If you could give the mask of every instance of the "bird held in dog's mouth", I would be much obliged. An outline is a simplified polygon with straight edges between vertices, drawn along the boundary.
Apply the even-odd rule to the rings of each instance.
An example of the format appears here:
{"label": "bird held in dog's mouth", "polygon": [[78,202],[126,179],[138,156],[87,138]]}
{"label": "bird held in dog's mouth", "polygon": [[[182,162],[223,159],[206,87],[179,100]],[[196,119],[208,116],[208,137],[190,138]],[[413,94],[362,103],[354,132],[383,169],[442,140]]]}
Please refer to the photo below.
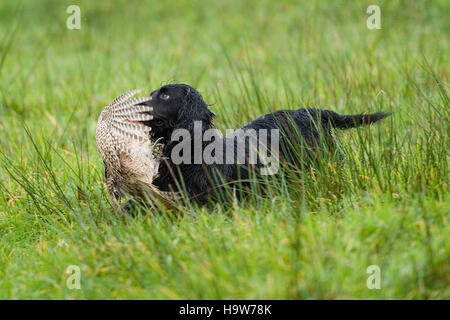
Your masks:
{"label": "bird held in dog's mouth", "polygon": [[104,163],[105,180],[109,196],[116,209],[120,207],[120,199],[126,195],[130,195],[150,205],[148,199],[158,199],[167,206],[173,206],[171,193],[166,192],[160,192],[152,183],[158,172],[159,160],[156,150],[157,142],[151,142],[149,138],[151,128],[141,122],[152,120],[153,116],[148,113],[153,110],[150,106],[141,104],[152,99],[151,97],[133,97],[143,89],[139,89],[123,93],[102,110],[96,128],[96,145]]}

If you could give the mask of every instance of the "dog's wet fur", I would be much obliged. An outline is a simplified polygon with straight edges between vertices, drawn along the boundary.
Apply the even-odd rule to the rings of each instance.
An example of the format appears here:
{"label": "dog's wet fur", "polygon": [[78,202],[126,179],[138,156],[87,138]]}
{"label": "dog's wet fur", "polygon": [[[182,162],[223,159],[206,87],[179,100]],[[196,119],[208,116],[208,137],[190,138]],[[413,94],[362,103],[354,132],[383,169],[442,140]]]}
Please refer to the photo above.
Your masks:
{"label": "dog's wet fur", "polygon": [[[210,199],[217,199],[219,187],[224,181],[229,182],[248,179],[249,175],[249,166],[245,164],[241,165],[236,162],[231,164],[194,164],[194,160],[187,164],[181,164],[175,165],[171,160],[172,149],[179,141],[171,141],[172,131],[179,129],[186,129],[194,136],[194,121],[201,121],[203,132],[214,127],[213,121],[214,116],[198,91],[186,84],[170,84],[161,87],[151,93],[152,100],[145,102],[153,107],[153,120],[142,122],[152,128],[151,140],[163,142],[162,156],[164,160],[160,164],[157,178],[153,181],[154,185],[162,191],[182,191],[178,188],[186,190],[188,198],[200,204],[204,204]],[[240,128],[244,131],[250,129],[268,129],[269,137],[266,145],[270,145],[270,129],[279,129],[279,156],[285,161],[296,164],[299,153],[292,149],[293,136],[300,136],[309,150],[316,150],[326,143],[328,148],[332,147],[333,141],[331,133],[332,128],[347,129],[370,124],[385,118],[389,113],[380,112],[371,114],[341,115],[329,110],[309,108],[303,108],[296,110],[281,110],[261,116]],[[206,147],[209,142],[203,142],[202,148]],[[190,156],[195,157],[192,151]]]}

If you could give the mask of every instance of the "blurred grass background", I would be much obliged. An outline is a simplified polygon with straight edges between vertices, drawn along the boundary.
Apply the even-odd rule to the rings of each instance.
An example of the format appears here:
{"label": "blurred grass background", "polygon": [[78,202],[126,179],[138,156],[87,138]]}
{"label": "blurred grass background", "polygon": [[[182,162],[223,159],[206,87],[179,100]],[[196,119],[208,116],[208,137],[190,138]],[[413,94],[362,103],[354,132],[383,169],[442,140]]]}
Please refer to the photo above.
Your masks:
{"label": "blurred grass background", "polygon": [[[448,63],[450,31],[449,1],[137,1],[26,1],[0,1],[0,254],[0,298],[52,298],[75,299],[86,298],[215,299],[228,298],[247,299],[387,298],[408,299],[449,298],[450,265],[448,169],[449,133]],[[267,197],[256,197],[230,207],[187,208],[192,215],[175,216],[169,212],[153,212],[130,219],[119,216],[110,207],[103,182],[103,164],[95,148],[95,125],[102,108],[123,91],[143,87],[149,92],[169,82],[185,82],[199,89],[217,117],[216,124],[220,129],[237,128],[261,114],[284,108],[319,107],[346,113],[393,111],[394,115],[382,123],[366,128],[337,133],[347,158],[342,164],[326,158],[324,170],[301,172],[285,181],[277,181]],[[70,265],[81,266],[81,290],[68,290],[65,269]],[[366,288],[367,266],[379,265],[383,284],[379,291]],[[368,5],[380,5],[382,30],[369,30],[366,26]],[[81,6],[81,30],[68,30],[66,8],[73,4]]]}

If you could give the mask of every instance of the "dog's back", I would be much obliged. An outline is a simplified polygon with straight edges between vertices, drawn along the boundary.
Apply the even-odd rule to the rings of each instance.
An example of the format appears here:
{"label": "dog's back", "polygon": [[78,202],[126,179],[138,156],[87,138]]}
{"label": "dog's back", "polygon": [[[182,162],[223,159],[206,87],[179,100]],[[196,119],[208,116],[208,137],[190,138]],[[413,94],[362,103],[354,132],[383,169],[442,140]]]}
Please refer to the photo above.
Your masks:
{"label": "dog's back", "polygon": [[[378,121],[389,115],[389,113],[381,112],[370,114],[342,115],[332,111],[323,109],[306,108],[302,108],[297,110],[279,110],[272,113],[263,115],[245,125],[242,130],[279,129],[279,143],[281,156],[286,160],[290,162],[296,162],[296,158],[297,150],[291,150],[296,148],[300,145],[315,149],[327,146],[325,147],[334,148],[334,142],[331,135],[331,128],[346,129],[353,128],[364,125],[368,125]],[[269,136],[271,131],[268,131]]]}

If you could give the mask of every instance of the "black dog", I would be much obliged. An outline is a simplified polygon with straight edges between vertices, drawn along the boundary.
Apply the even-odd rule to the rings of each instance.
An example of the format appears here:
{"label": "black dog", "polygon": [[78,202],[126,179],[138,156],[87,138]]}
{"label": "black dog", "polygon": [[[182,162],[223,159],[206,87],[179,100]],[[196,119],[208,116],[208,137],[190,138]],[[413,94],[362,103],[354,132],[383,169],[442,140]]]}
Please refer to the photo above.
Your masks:
{"label": "black dog", "polygon": [[[223,147],[223,154],[215,154],[217,162],[207,163],[202,159],[195,161],[196,154],[204,152],[210,141],[203,141],[196,148],[192,140],[182,141],[190,145],[182,152],[189,152],[187,163],[174,163],[172,156],[174,149],[181,142],[170,140],[178,128],[195,136],[196,121],[201,134],[214,127],[213,122],[214,115],[209,109],[199,93],[193,88],[185,84],[170,84],[157,89],[151,93],[152,100],[144,103],[153,107],[153,120],[144,122],[147,125],[152,127],[152,141],[162,140],[164,144],[162,153],[165,160],[160,164],[159,175],[153,182],[161,191],[178,191],[184,189],[190,198],[201,204],[205,203],[210,196],[216,197],[218,187],[225,182],[247,179],[249,175],[249,143],[245,143],[245,155],[243,163],[238,161],[236,136],[215,137]],[[256,140],[261,138],[260,129],[267,129],[268,136],[265,145],[270,147],[274,135],[270,129],[278,129],[279,155],[289,163],[295,163],[299,155],[292,149],[295,133],[303,139],[304,145],[308,147],[309,151],[319,148],[323,141],[333,144],[331,137],[331,128],[347,129],[375,122],[387,116],[387,113],[377,113],[365,115],[340,115],[332,111],[308,108],[296,110],[282,110],[261,116],[244,126],[241,131],[245,133],[252,129],[256,130]],[[227,151],[231,152],[232,161],[227,162],[225,158]],[[261,167],[261,160],[258,156],[255,167]],[[232,138],[232,151],[227,143]]]}

